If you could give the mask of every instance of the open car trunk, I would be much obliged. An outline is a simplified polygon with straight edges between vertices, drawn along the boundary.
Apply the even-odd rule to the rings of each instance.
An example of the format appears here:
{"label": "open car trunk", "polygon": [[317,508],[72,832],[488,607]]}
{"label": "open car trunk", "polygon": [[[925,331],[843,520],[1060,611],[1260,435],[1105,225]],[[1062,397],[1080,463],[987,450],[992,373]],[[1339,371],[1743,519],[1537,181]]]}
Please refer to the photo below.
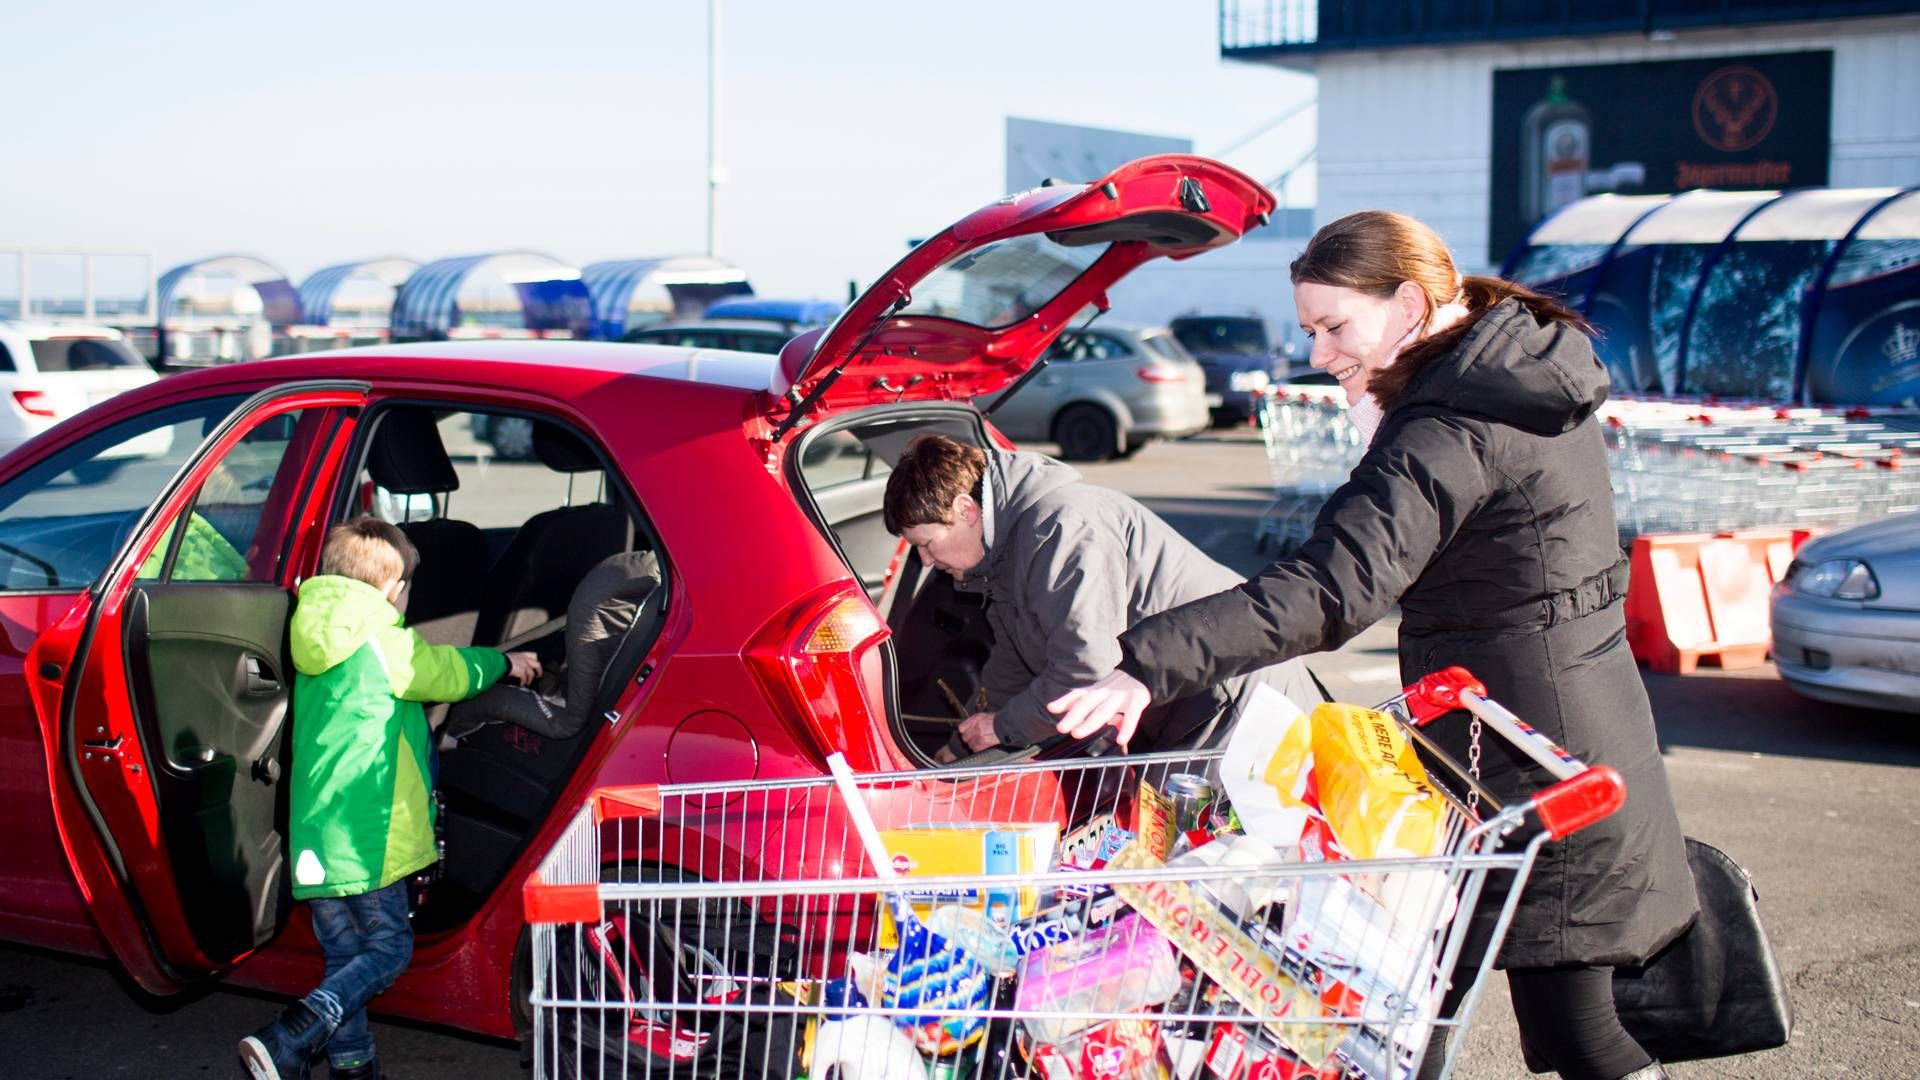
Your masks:
{"label": "open car trunk", "polygon": [[923,404],[875,407],[813,428],[801,437],[788,459],[789,479],[796,496],[862,582],[893,634],[884,645],[889,675],[889,727],[894,740],[923,766],[952,737],[960,720],[980,709],[983,668],[994,641],[983,596],[957,591],[949,574],[927,571],[913,551],[885,530],[882,506],[888,474],[907,443],[920,434],[941,434],[982,447],[991,445],[985,421],[977,411],[964,405]]}

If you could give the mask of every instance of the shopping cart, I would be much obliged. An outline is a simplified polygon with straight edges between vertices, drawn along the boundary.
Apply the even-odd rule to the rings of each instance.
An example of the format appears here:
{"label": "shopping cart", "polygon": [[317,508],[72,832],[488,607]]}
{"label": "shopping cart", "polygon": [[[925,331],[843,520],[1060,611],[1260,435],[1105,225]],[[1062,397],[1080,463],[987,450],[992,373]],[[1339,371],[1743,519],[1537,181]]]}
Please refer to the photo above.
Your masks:
{"label": "shopping cart", "polygon": [[1329,495],[1345,482],[1365,450],[1357,428],[1349,420],[1339,390],[1313,387],[1273,387],[1258,398],[1256,413],[1270,467],[1274,496],[1256,524],[1254,538],[1257,550],[1287,555],[1310,535],[1312,525]]}
{"label": "shopping cart", "polygon": [[[1321,862],[1262,859],[1209,865],[1174,838],[1172,866],[1160,862],[1169,831],[1156,793],[1220,767],[1220,752],[1071,760],[917,773],[602,790],[582,809],[524,887],[532,938],[535,1077],[838,1077],[845,1080],[1041,1077],[1211,1078],[1408,1077],[1435,1032],[1465,1027],[1540,846],[1608,815],[1624,801],[1624,784],[1611,768],[1583,766],[1494,702],[1468,673],[1456,668],[1428,678],[1381,707],[1421,749],[1445,822],[1438,856]],[[1484,728],[1510,741],[1560,780],[1527,802],[1503,806],[1421,728],[1440,717],[1471,725],[1474,763]],[[1002,825],[983,860],[1006,872],[897,876],[961,821]],[[1485,953],[1460,966],[1469,918],[1483,898],[1498,912]],[[1440,1009],[1450,978],[1470,988],[1448,1016]],[[1227,816],[1176,804],[1180,826]],[[1486,891],[1493,873],[1511,873],[1512,889]],[[1126,838],[1134,835],[1103,864],[1097,846]],[[1056,856],[1036,849],[1062,829]]]}

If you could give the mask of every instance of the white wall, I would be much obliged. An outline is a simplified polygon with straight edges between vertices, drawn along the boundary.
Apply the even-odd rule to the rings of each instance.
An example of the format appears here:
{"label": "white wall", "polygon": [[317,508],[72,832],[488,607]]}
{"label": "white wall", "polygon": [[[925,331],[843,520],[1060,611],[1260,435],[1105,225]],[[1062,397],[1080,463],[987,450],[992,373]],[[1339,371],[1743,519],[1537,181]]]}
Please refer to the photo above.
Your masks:
{"label": "white wall", "polygon": [[1326,55],[1314,60],[1319,82],[1318,225],[1360,209],[1387,208],[1415,215],[1440,230],[1467,271],[1493,269],[1506,252],[1487,252],[1493,72],[1498,69],[1685,59],[1721,55],[1832,49],[1834,56],[1829,183],[1835,187],[1920,184],[1920,16],[1684,32],[1668,42],[1630,35]]}

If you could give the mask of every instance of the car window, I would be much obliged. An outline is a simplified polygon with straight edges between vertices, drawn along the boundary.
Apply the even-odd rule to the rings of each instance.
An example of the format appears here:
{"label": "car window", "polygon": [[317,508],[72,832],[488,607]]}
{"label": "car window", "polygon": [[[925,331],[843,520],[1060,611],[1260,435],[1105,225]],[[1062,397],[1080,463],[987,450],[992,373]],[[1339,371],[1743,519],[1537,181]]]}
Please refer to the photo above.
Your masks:
{"label": "car window", "polygon": [[1124,359],[1133,354],[1125,342],[1106,334],[1082,332],[1063,336],[1061,340],[1061,353],[1054,358],[1072,361],[1100,361]]}
{"label": "car window", "polygon": [[13,356],[11,352],[4,342],[0,342],[0,372],[9,372],[17,370]]}
{"label": "car window", "polygon": [[778,333],[739,332],[732,347],[742,351],[764,354],[778,354],[788,339],[786,335]]}
{"label": "car window", "polygon": [[0,487],[0,590],[83,589],[101,573],[142,514],[215,425],[242,401],[238,396],[222,396],[182,404],[136,416],[88,436],[52,454]]}
{"label": "car window", "polygon": [[850,430],[840,430],[821,435],[807,442],[803,450],[800,466],[802,477],[809,490],[816,492],[848,483],[886,476],[891,472],[890,465],[871,451]]}
{"label": "car window", "polygon": [[108,339],[90,338],[52,338],[30,342],[36,366],[42,372],[86,371],[144,367],[145,363],[133,350],[121,342]]}
{"label": "car window", "polygon": [[317,410],[301,410],[277,416],[254,427],[226,455],[202,485],[185,513],[185,528],[176,520],[139,570],[139,579],[183,582],[278,581],[281,532],[261,536],[262,519],[278,486],[281,507],[300,481],[287,470],[299,471],[300,457],[288,462],[288,450],[298,442],[310,446],[321,415]]}
{"label": "car window", "polygon": [[1062,292],[1107,250],[1107,243],[1067,247],[1036,233],[991,243],[966,252],[929,274],[915,289],[903,314],[941,317],[987,328],[1003,328],[1025,319]]}
{"label": "car window", "polygon": [[1162,358],[1184,362],[1192,359],[1191,354],[1187,352],[1173,336],[1165,334],[1156,334],[1143,337],[1142,342],[1148,351]]}
{"label": "car window", "polygon": [[460,485],[451,493],[401,495],[376,487],[363,467],[360,479],[363,491],[370,492],[372,505],[365,508],[375,516],[396,523],[442,517],[468,522],[481,529],[516,529],[535,513],[558,507],[610,500],[601,469],[570,473],[554,470],[536,458],[508,459],[473,433],[477,428],[484,431],[506,417],[486,413],[436,412],[438,433]]}

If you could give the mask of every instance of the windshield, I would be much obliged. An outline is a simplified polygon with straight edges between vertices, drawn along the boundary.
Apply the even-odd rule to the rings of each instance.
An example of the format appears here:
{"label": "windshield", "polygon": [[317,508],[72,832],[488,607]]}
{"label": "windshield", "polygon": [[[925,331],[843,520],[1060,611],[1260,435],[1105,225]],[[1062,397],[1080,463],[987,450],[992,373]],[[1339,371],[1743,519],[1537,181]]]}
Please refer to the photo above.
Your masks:
{"label": "windshield", "polygon": [[109,339],[76,337],[35,340],[31,344],[36,367],[40,372],[58,372],[143,367],[146,363],[124,343]]}
{"label": "windshield", "polygon": [[1028,234],[989,244],[965,253],[932,273],[915,288],[913,300],[901,313],[950,319],[989,329],[1001,328],[1024,320],[1064,290],[1107,250],[1108,244],[1066,247],[1037,234]]}
{"label": "windshield", "polygon": [[1203,353],[1241,355],[1265,357],[1269,349],[1263,322],[1256,319],[1221,319],[1217,320],[1182,320],[1175,323],[1173,330],[1175,335],[1188,350]]}

